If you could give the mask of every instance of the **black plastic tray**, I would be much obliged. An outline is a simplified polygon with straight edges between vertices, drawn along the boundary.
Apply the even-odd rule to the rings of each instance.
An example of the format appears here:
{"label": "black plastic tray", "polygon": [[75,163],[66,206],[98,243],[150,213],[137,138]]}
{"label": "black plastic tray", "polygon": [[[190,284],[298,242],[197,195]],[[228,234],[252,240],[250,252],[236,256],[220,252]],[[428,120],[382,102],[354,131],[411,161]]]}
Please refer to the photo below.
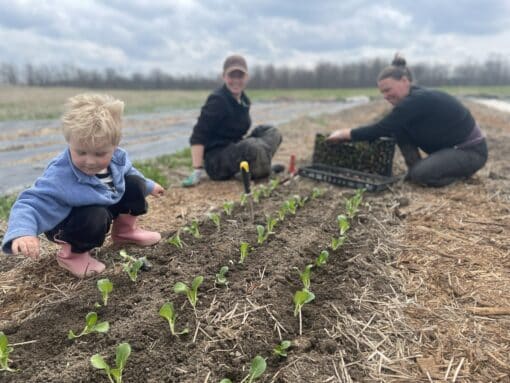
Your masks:
{"label": "black plastic tray", "polygon": [[401,179],[401,177],[389,177],[338,167],[319,164],[315,164],[311,166],[306,166],[298,169],[298,174],[302,176],[316,180],[330,183],[335,185],[353,188],[362,188],[372,192],[385,190],[388,186]]}

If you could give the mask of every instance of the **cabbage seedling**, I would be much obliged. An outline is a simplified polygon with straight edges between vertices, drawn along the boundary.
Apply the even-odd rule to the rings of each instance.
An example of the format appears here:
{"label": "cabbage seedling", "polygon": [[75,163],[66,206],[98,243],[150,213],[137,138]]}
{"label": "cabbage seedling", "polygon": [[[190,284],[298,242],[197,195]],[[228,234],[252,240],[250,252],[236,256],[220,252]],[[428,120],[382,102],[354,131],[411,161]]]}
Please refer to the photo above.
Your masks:
{"label": "cabbage seedling", "polygon": [[198,299],[198,287],[202,284],[203,280],[203,276],[198,276],[193,279],[190,289],[185,283],[181,282],[177,282],[174,286],[174,293],[182,293],[186,295],[194,310]]}
{"label": "cabbage seedling", "polygon": [[306,197],[302,198],[302,197],[298,195],[294,195],[293,198],[293,199],[297,205],[302,208],[308,199],[308,197]]}
{"label": "cabbage seedling", "polygon": [[230,201],[226,201],[228,202],[223,203],[223,209],[226,215],[229,216],[232,214],[233,209],[234,205],[234,202]]}
{"label": "cabbage seedling", "polygon": [[95,332],[100,333],[104,333],[108,332],[109,328],[109,323],[106,321],[97,323],[98,317],[96,312],[89,312],[85,319],[86,323],[85,327],[80,334],[76,335],[71,329],[68,334],[68,339],[72,340],[79,337]]}
{"label": "cabbage seedling", "polygon": [[280,221],[284,221],[286,214],[287,210],[288,211],[285,205],[286,204],[282,205],[278,211],[278,217]]}
{"label": "cabbage seedling", "polygon": [[274,234],[273,230],[279,220],[270,216],[268,216],[266,221],[267,235],[272,234]]}
{"label": "cabbage seedling", "polygon": [[299,314],[299,334],[302,335],[302,316],[301,311],[304,304],[308,303],[314,300],[315,299],[315,295],[310,291],[306,289],[302,289],[304,290],[297,291],[294,296],[293,300],[295,305],[294,316],[298,316]]}
{"label": "cabbage seedling", "polygon": [[255,203],[259,203],[262,192],[260,189],[254,189],[252,193],[253,200]]}
{"label": "cabbage seedling", "polygon": [[125,261],[123,265],[123,270],[127,272],[130,278],[134,282],[136,282],[138,273],[146,261],[146,257],[136,258],[127,254],[127,253],[123,248],[119,253]]}
{"label": "cabbage seedling", "polygon": [[173,245],[177,247],[178,248],[183,248],[183,244],[181,240],[179,231],[178,230],[169,240],[168,238],[168,243]]}
{"label": "cabbage seedling", "polygon": [[250,248],[250,247],[249,243],[245,242],[241,242],[240,245],[240,258],[239,263],[241,263],[242,264],[248,255]]}
{"label": "cabbage seedling", "polygon": [[272,193],[275,189],[277,189],[279,185],[279,179],[274,179],[269,182],[269,188]]}
{"label": "cabbage seedling", "polygon": [[251,362],[249,374],[241,381],[241,383],[245,382],[250,383],[257,379],[265,372],[267,365],[265,359],[258,355],[251,361]]}
{"label": "cabbage seedling", "polygon": [[303,272],[299,273],[300,278],[303,284],[304,288],[308,290],[310,288],[310,284],[311,270],[313,267],[313,265],[312,264],[308,264],[305,268]]}
{"label": "cabbage seedling", "polygon": [[187,328],[180,332],[176,332],[175,329],[175,324],[176,318],[177,316],[172,302],[168,302],[164,304],[163,305],[159,311],[159,315],[164,318],[168,321],[171,333],[171,334],[175,336],[185,334],[189,332],[189,329]]}
{"label": "cabbage seedling", "polygon": [[257,236],[257,240],[258,244],[263,244],[267,237],[266,231],[264,226],[260,225],[257,225],[256,227],[258,238]]}
{"label": "cabbage seedling", "polygon": [[189,227],[185,227],[184,226],[183,231],[188,232],[194,237],[197,238],[201,238],[201,235],[199,231],[199,224],[197,220],[193,220],[190,226]]}
{"label": "cabbage seedling", "polygon": [[209,215],[209,219],[214,223],[218,230],[219,230],[221,225],[220,220],[220,215],[217,213],[210,213]]}
{"label": "cabbage seedling", "polygon": [[228,285],[228,282],[226,277],[226,273],[227,273],[229,269],[228,266],[223,266],[219,269],[221,270],[216,274],[215,283],[215,284],[220,285]]}
{"label": "cabbage seedling", "polygon": [[7,337],[4,333],[5,332],[0,331],[0,371],[2,371],[15,372],[16,370],[9,367],[9,355],[13,350],[13,348],[9,345]]}
{"label": "cabbage seedling", "polygon": [[103,304],[103,306],[107,306],[108,301],[109,293],[111,293],[113,289],[113,285],[111,281],[107,278],[103,278],[105,279],[99,279],[97,282],[97,287],[100,292],[102,296]]}
{"label": "cabbage seedling", "polygon": [[231,380],[227,378],[223,378],[219,383],[232,383],[232,382]]}
{"label": "cabbage seedling", "polygon": [[240,199],[240,206],[244,206],[248,201],[248,194],[244,193],[242,193]]}
{"label": "cabbage seedling", "polygon": [[90,361],[93,367],[97,369],[104,370],[108,377],[111,383],[122,383],[122,374],[126,364],[128,357],[130,356],[131,350],[129,343],[122,343],[117,346],[116,351],[116,368],[111,368],[106,362],[100,354],[96,354],[91,357]]}
{"label": "cabbage seedling", "polygon": [[270,188],[265,186],[266,185],[260,185],[259,187],[262,195],[266,198],[270,196],[271,192],[271,190]]}
{"label": "cabbage seedling", "polygon": [[364,194],[365,189],[358,189],[353,197],[352,197],[346,201],[346,205],[347,215],[349,219],[351,219],[355,217],[357,213],[362,200],[363,192]]}
{"label": "cabbage seedling", "polygon": [[340,233],[340,236],[344,236],[347,231],[349,230],[350,226],[347,216],[343,215],[338,215],[337,218],[337,222]]}
{"label": "cabbage seedling", "polygon": [[283,357],[287,357],[287,349],[289,349],[291,345],[291,341],[286,340],[282,340],[273,350],[273,353],[278,356]]}
{"label": "cabbage seedling", "polygon": [[290,199],[284,202],[284,205],[287,210],[288,211],[295,216],[297,207],[296,203],[296,200],[293,198]]}
{"label": "cabbage seedling", "polygon": [[316,187],[314,187],[312,191],[311,199],[313,200],[322,196],[324,192],[323,189]]}
{"label": "cabbage seedling", "polygon": [[316,267],[320,267],[326,264],[329,257],[329,253],[327,250],[323,250],[317,258],[315,262]]}
{"label": "cabbage seedling", "polygon": [[332,238],[332,241],[331,246],[332,250],[336,250],[343,245],[346,239],[346,237],[345,236],[341,236],[337,238]]}

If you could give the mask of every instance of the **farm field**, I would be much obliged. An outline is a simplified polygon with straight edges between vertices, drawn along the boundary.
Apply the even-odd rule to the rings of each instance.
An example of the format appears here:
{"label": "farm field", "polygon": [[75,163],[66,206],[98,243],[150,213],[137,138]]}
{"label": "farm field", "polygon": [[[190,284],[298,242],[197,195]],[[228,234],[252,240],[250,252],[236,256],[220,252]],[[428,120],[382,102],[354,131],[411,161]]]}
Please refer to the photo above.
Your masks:
{"label": "farm field", "polygon": [[[42,257],[37,263],[21,257],[0,257],[0,331],[4,331],[13,347],[9,364],[19,372],[0,372],[1,382],[108,382],[106,375],[90,365],[90,357],[98,352],[112,365],[117,344],[128,342],[133,349],[124,369],[123,382],[218,382],[225,377],[239,383],[249,374],[250,362],[258,355],[266,360],[267,368],[257,382],[510,382],[510,295],[508,289],[510,282],[510,167],[506,158],[510,150],[510,114],[467,103],[489,139],[490,160],[485,167],[471,179],[439,189],[427,189],[401,182],[382,193],[365,193],[357,215],[351,219],[344,245],[333,251],[330,241],[340,235],[336,217],[347,212],[346,204],[355,191],[297,177],[280,183],[271,194],[254,203],[254,218],[252,222],[248,205],[240,206],[241,185],[237,181],[206,182],[190,190],[171,186],[163,198],[149,200],[150,212],[142,221],[143,227],[161,231],[164,238],[171,238],[181,227],[199,223],[201,238],[182,232],[183,248],[178,248],[164,241],[149,249],[125,248],[134,257],[146,256],[154,266],[148,271],[140,272],[135,283],[123,272],[118,248],[108,244],[97,252],[97,257],[108,264],[102,278],[110,278],[114,286],[107,307],[93,308],[100,298],[95,278],[77,281],[55,265],[53,244],[44,243]],[[285,140],[275,159],[286,164],[291,154],[296,154],[299,166],[310,161],[315,135],[372,121],[388,110],[385,102],[379,101],[319,118],[304,118],[280,126]],[[330,252],[326,264],[312,268],[310,287],[316,298],[302,306],[302,331],[293,301],[294,293],[304,287],[299,274],[325,250]],[[262,244],[258,244],[256,225],[266,225],[266,216],[276,217],[283,203],[296,195],[310,199],[293,214],[289,212]],[[90,334],[72,341],[67,339],[68,330],[81,331],[86,313],[94,311],[111,326],[107,334]],[[195,277],[204,276],[195,310],[184,296],[173,291],[176,281],[190,284]],[[189,334],[172,336],[167,321],[159,316],[160,306],[172,300],[177,314],[176,331],[188,328]],[[274,355],[273,350],[284,339],[292,342],[287,358]],[[238,263],[240,241],[248,242],[253,248],[242,264]],[[218,285],[214,279],[222,266],[228,266],[227,286]],[[185,173],[186,169],[173,169],[167,174],[173,186]],[[394,173],[399,174],[405,169],[399,153],[394,160]],[[212,211],[222,216],[220,229],[207,217]],[[237,201],[230,216],[222,210],[225,201]],[[316,187],[324,191],[320,197],[311,198]]]}

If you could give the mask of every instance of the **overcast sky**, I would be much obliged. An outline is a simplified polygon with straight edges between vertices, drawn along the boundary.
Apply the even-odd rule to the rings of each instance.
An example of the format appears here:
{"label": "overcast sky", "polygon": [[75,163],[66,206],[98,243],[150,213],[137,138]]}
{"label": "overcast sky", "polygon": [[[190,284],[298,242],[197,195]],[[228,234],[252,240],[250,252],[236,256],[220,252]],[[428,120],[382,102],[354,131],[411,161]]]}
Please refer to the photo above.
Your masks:
{"label": "overcast sky", "polygon": [[495,54],[506,60],[510,60],[510,0],[262,0],[104,0],[0,0],[0,61],[23,67],[26,63],[55,65],[69,64],[88,69],[114,68],[121,73],[147,72],[155,68],[174,74],[217,74],[226,55],[234,52],[245,54],[250,65],[272,63],[277,66],[312,66],[320,61],[343,63],[378,57],[390,59],[396,50],[402,52],[411,67],[413,62],[456,63],[471,60],[481,62]]}

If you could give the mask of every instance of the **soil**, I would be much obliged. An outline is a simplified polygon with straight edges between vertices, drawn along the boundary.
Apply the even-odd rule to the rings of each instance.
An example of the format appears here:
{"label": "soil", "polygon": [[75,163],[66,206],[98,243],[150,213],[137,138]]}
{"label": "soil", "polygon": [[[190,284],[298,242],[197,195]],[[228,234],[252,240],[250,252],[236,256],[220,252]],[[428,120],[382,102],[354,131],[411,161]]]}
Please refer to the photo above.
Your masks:
{"label": "soil", "polygon": [[[55,265],[55,245],[43,241],[41,259],[35,262],[22,257],[4,256],[0,265],[0,327],[14,347],[9,363],[18,372],[0,372],[1,382],[108,382],[104,373],[91,367],[90,357],[98,352],[112,365],[117,344],[127,341],[133,349],[124,371],[123,382],[218,382],[224,377],[240,383],[249,373],[250,362],[257,354],[266,359],[267,368],[260,382],[413,382],[448,381],[465,382],[509,382],[510,312],[510,239],[510,166],[506,159],[510,150],[510,115],[471,103],[467,104],[488,136],[490,160],[473,178],[437,190],[400,182],[381,193],[366,193],[358,215],[352,220],[346,243],[334,252],[330,247],[332,238],[339,236],[335,217],[346,212],[345,202],[355,191],[298,177],[283,176],[273,194],[253,204],[254,220],[250,215],[249,204],[240,207],[241,184],[235,181],[221,182],[206,181],[191,190],[171,186],[163,198],[149,200],[151,211],[139,221],[142,227],[160,231],[165,239],[193,220],[199,220],[201,239],[182,232],[182,250],[164,241],[150,248],[126,247],[128,254],[149,259],[153,268],[140,273],[133,283],[122,269],[119,249],[109,242],[94,254],[108,266],[104,274],[114,285],[107,307],[93,308],[100,298],[95,278],[77,280]],[[316,134],[370,122],[389,109],[383,102],[376,102],[326,117],[300,119],[281,127],[285,140],[275,159],[286,164],[291,154],[297,155],[299,165],[310,163]],[[312,269],[311,288],[316,298],[302,308],[302,334],[294,311],[293,294],[303,288],[298,274],[324,250],[330,251],[327,264]],[[310,198],[294,215],[289,213],[262,245],[257,243],[256,224],[265,225],[267,215],[275,217],[283,202],[295,195]],[[107,334],[90,334],[72,341],[67,339],[68,330],[81,331],[86,313],[94,311],[111,325]],[[175,282],[190,283],[198,274],[204,277],[195,311],[184,296],[173,292]],[[172,300],[177,311],[176,330],[190,329],[187,335],[172,336],[167,322],[157,314],[161,305]],[[293,341],[287,357],[275,357],[272,349],[282,340]],[[223,265],[229,266],[227,287],[215,284],[215,276]],[[244,263],[239,263],[239,242],[248,241],[253,247]],[[206,217],[212,210],[222,215],[219,229]],[[186,171],[178,169],[167,174],[176,186]],[[393,168],[396,175],[404,171],[403,160],[397,152]],[[222,211],[223,202],[237,201],[231,216]],[[479,308],[502,310],[507,315],[480,313]],[[325,193],[312,200],[313,189],[319,187]]]}

